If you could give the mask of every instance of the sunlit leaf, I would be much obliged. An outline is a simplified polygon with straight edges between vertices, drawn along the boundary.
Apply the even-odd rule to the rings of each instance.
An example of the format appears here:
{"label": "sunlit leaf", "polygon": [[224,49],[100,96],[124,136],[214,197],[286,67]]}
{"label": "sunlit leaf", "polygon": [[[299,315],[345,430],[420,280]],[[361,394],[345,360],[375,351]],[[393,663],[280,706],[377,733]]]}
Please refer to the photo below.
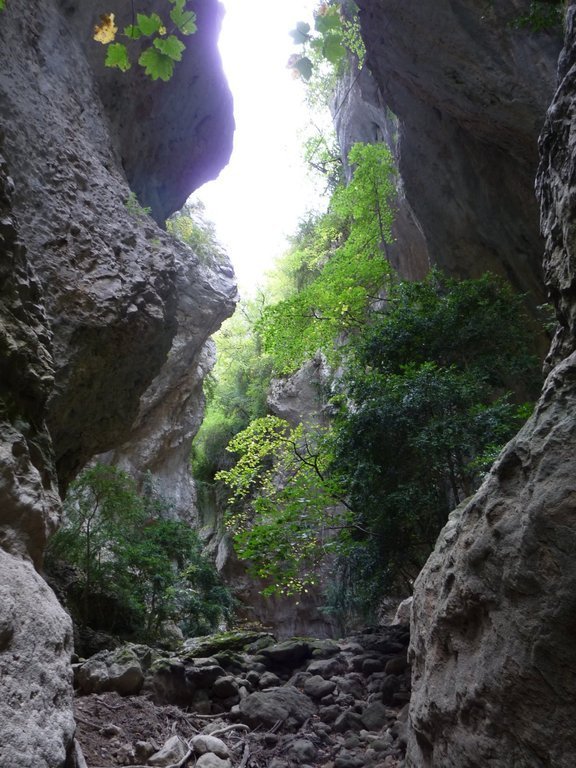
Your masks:
{"label": "sunlit leaf", "polygon": [[142,33],[140,29],[137,25],[129,25],[124,28],[124,35],[132,39],[138,39],[142,37]]}
{"label": "sunlit leaf", "polygon": [[330,9],[325,15],[315,15],[315,28],[319,33],[323,35],[331,31],[337,30],[341,28],[341,19],[338,11],[335,6],[334,9]]}
{"label": "sunlit leaf", "polygon": [[100,24],[94,27],[93,38],[94,40],[103,44],[107,44],[114,41],[118,29],[114,22],[115,20],[115,15],[112,13],[108,14],[104,14],[100,16]]}
{"label": "sunlit leaf", "polygon": [[337,64],[346,55],[346,50],[342,44],[341,39],[339,35],[329,35],[325,40],[322,49],[323,54],[328,61],[333,64]]}
{"label": "sunlit leaf", "polygon": [[137,22],[142,34],[146,36],[150,36],[158,32],[163,25],[161,18],[156,14],[154,13],[149,16],[142,14],[137,14]]}
{"label": "sunlit leaf", "polygon": [[108,46],[105,62],[105,66],[113,68],[117,68],[124,72],[130,69],[131,65],[128,56],[126,46],[120,43],[113,43]]}
{"label": "sunlit leaf", "polygon": [[163,54],[175,61],[180,61],[182,58],[182,52],[185,50],[185,46],[175,35],[171,35],[165,39],[155,39],[153,45]]}
{"label": "sunlit leaf", "polygon": [[145,73],[153,80],[160,79],[167,82],[172,77],[174,68],[174,63],[173,59],[163,53],[156,47],[150,47],[141,54],[138,60],[139,64],[145,69]]}
{"label": "sunlit leaf", "polygon": [[196,16],[194,12],[190,11],[185,11],[182,3],[182,7],[178,4],[170,13],[170,17],[182,35],[190,35],[196,32],[197,28],[196,23]]}

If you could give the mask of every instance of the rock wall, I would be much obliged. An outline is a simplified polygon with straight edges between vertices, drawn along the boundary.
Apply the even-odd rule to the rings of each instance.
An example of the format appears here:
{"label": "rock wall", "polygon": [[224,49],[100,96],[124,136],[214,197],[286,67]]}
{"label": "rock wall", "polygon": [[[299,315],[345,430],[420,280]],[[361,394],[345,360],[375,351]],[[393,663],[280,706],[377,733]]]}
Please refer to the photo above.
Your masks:
{"label": "rock wall", "polygon": [[[476,277],[488,270],[505,276],[515,287],[531,296],[535,305],[544,301],[541,267],[542,242],[538,229],[538,211],[532,188],[537,165],[537,137],[554,90],[556,63],[561,43],[559,35],[548,33],[533,34],[511,28],[512,19],[526,10],[526,3],[515,0],[483,2],[476,0],[438,0],[409,6],[395,0],[358,0],[363,37],[367,47],[367,65],[378,87],[378,99],[399,118],[397,152],[403,193],[417,229],[423,236],[430,262],[458,277]],[[413,227],[400,233],[399,247],[423,252],[419,234],[414,242]],[[374,95],[365,87],[360,99],[374,107]]]}
{"label": "rock wall", "polygon": [[463,768],[488,764],[497,768],[570,768],[576,753],[576,705],[574,698],[576,651],[573,641],[576,611],[576,569],[573,554],[576,543],[576,381],[574,273],[576,246],[574,235],[574,190],[576,147],[574,140],[576,84],[576,7],[569,3],[566,48],[560,60],[560,84],[548,113],[542,137],[538,192],[542,208],[542,229],[546,242],[543,272],[559,313],[559,329],[549,362],[553,367],[532,417],[505,449],[476,495],[453,513],[415,586],[411,650],[413,681],[407,763],[412,768]]}
{"label": "rock wall", "polygon": [[[159,221],[181,203],[194,186],[219,171],[230,153],[233,125],[230,94],[222,74],[215,45],[221,12],[215,0],[198,2],[199,32],[170,84],[148,82],[135,70],[123,75],[102,69],[103,48],[90,40],[93,23],[103,8],[92,2],[27,0],[9,4],[0,17],[0,256],[0,591],[0,703],[0,763],[11,768],[58,768],[72,761],[71,681],[68,672],[71,644],[70,622],[32,565],[40,568],[46,539],[59,522],[59,492],[90,457],[126,442],[135,421],[144,418],[143,394],[151,404],[162,380],[174,385],[165,362],[200,367],[204,342],[234,306],[235,288],[229,264],[205,268],[191,250],[175,241],[129,200],[131,183]],[[180,392],[176,406],[185,411],[187,398]]]}

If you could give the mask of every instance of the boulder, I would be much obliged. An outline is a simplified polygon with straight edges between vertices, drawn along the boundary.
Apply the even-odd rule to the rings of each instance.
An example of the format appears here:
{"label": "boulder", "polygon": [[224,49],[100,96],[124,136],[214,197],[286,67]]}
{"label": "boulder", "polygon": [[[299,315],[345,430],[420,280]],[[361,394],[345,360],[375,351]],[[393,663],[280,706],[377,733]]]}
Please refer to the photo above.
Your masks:
{"label": "boulder", "polygon": [[255,692],[240,701],[239,710],[240,720],[253,727],[261,725],[270,727],[280,721],[288,728],[293,728],[299,726],[316,712],[316,708],[307,696],[292,686],[285,686],[267,691]]}
{"label": "boulder", "polygon": [[317,747],[308,739],[299,738],[292,742],[290,746],[290,755],[299,763],[305,763],[314,761],[317,754]]}
{"label": "boulder", "polygon": [[179,736],[175,735],[167,740],[161,749],[150,756],[147,761],[148,765],[163,768],[174,764],[182,760],[189,751],[185,742]]}
{"label": "boulder", "polygon": [[232,764],[230,760],[226,758],[222,758],[213,753],[209,752],[199,756],[196,762],[196,768],[231,768]]}
{"label": "boulder", "polygon": [[131,695],[139,693],[144,683],[144,673],[137,653],[130,646],[125,646],[113,651],[104,651],[97,654],[75,668],[75,682],[84,693],[98,693],[106,691],[114,691],[122,695]]}
{"label": "boulder", "polygon": [[302,640],[292,639],[262,649],[261,653],[271,664],[276,666],[295,667],[305,659],[311,657],[312,653],[312,649],[307,642]]}
{"label": "boulder", "polygon": [[230,756],[230,752],[226,743],[217,737],[206,734],[200,734],[190,739],[190,747],[193,748],[196,755],[202,755],[208,753],[213,753],[224,760]]}
{"label": "boulder", "polygon": [[315,699],[320,699],[334,691],[336,687],[336,683],[331,680],[327,680],[319,675],[315,675],[308,678],[304,683],[304,689],[305,693]]}

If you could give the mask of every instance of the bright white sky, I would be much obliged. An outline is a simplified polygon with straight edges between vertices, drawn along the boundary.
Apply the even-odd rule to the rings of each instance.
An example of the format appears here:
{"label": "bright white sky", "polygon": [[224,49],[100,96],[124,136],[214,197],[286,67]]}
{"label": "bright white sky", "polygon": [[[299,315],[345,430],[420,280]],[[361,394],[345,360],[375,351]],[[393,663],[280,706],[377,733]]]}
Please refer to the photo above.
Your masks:
{"label": "bright white sky", "polygon": [[215,223],[218,238],[227,251],[234,265],[242,294],[247,295],[271,266],[274,259],[286,249],[285,237],[295,232],[298,221],[308,209],[322,206],[318,190],[309,178],[303,163],[301,131],[310,117],[303,102],[305,85],[293,78],[286,64],[290,55],[298,50],[289,34],[299,20],[310,21],[318,0],[224,0],[226,12],[219,45],[226,74],[233,94],[236,130],[231,161],[216,180],[205,185],[196,194],[206,205],[207,218]]}

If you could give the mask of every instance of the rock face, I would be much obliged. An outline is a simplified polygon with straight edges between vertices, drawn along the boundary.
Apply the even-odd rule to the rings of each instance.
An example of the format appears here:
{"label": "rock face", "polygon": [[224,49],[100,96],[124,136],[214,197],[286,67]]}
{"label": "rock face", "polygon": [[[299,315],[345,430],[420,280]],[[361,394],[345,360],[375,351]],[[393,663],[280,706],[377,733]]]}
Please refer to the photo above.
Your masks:
{"label": "rock face", "polygon": [[532,418],[505,449],[476,495],[453,513],[415,587],[412,626],[413,689],[407,763],[412,768],[460,768],[488,764],[497,768],[518,766],[568,768],[573,765],[576,748],[576,704],[573,697],[576,650],[574,645],[576,574],[573,552],[576,541],[575,507],[576,489],[576,355],[574,351],[574,188],[576,149],[574,141],[576,76],[573,65],[576,59],[575,8],[572,3],[567,17],[567,44],[560,63],[560,86],[554,98],[542,136],[538,190],[542,208],[542,228],[546,241],[545,274],[559,313],[560,326],[550,363],[554,364]]}
{"label": "rock face", "polygon": [[[488,270],[502,275],[540,304],[544,297],[540,264],[542,245],[538,230],[538,213],[532,185],[537,165],[537,137],[554,91],[556,63],[560,46],[559,36],[549,33],[534,34],[510,28],[514,17],[525,10],[525,4],[511,0],[484,3],[473,0],[442,0],[410,6],[390,0],[358,0],[363,35],[367,50],[367,64],[378,87],[378,97],[398,117],[398,154],[403,193],[424,238],[430,262],[458,277],[475,277]],[[363,99],[373,106],[375,98],[365,89]]]}
{"label": "rock face", "polygon": [[[59,522],[60,504],[57,486],[63,489],[88,458],[126,442],[135,421],[155,406],[161,386],[172,389],[185,367],[202,368],[204,342],[234,306],[235,287],[229,264],[203,266],[191,250],[173,240],[131,199],[128,181],[160,221],[182,203],[195,185],[218,172],[230,153],[233,126],[230,95],[220,67],[215,44],[221,11],[215,0],[202,0],[197,9],[200,29],[177,74],[168,86],[147,81],[135,70],[123,75],[102,68],[103,48],[89,39],[98,9],[91,2],[27,0],[5,9],[0,18],[0,341],[2,356],[0,374],[0,582],[4,591],[0,609],[2,686],[0,727],[1,763],[12,768],[43,767],[60,768],[72,753],[71,682],[68,670],[71,648],[70,622],[30,563],[40,567],[46,539]],[[196,395],[179,392],[170,407],[183,413]],[[190,430],[189,418],[171,447],[180,446]],[[177,373],[166,372],[167,359]]]}

